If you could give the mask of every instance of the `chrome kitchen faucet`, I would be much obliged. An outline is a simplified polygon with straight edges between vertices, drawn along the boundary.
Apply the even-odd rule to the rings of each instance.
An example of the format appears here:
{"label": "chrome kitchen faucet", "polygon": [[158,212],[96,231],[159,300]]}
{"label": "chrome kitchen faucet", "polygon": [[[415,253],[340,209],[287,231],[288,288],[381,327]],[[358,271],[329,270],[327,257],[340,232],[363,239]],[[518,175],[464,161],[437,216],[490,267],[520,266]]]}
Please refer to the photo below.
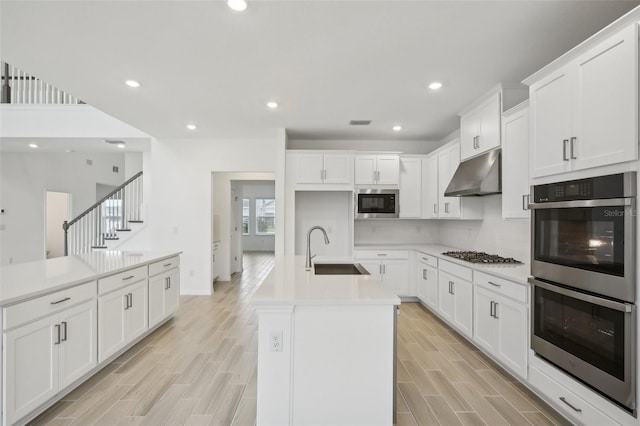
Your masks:
{"label": "chrome kitchen faucet", "polygon": [[325,244],[328,245],[330,242],[326,231],[323,227],[319,226],[314,226],[309,229],[307,236],[306,259],[305,266],[305,270],[311,270],[311,260],[312,258],[310,248],[310,237],[312,232],[316,229],[321,230],[324,235]]}

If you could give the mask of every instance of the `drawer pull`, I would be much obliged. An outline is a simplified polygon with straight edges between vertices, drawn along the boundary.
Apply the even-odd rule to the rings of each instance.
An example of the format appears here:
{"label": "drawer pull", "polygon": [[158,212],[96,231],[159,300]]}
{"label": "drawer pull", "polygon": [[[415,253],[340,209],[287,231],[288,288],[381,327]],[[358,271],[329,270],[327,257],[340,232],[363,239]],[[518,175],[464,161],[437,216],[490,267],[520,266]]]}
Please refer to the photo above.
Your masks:
{"label": "drawer pull", "polygon": [[387,256],[387,254],[382,253],[378,253],[380,254],[377,254],[377,256]]}
{"label": "drawer pull", "polygon": [[133,275],[126,277],[122,278],[122,281],[125,281],[131,279],[135,277],[135,275]]}
{"label": "drawer pull", "polygon": [[424,257],[421,258],[427,262],[429,262],[429,259]]}
{"label": "drawer pull", "polygon": [[488,283],[496,287],[501,287],[501,285],[490,281],[488,281]]}
{"label": "drawer pull", "polygon": [[172,265],[172,263],[168,263],[163,265],[164,267],[168,267]]}
{"label": "drawer pull", "polygon": [[575,411],[578,412],[582,412],[582,409],[577,408],[570,403],[564,398],[566,397],[559,397],[560,400],[571,408]]}
{"label": "drawer pull", "polygon": [[71,300],[71,298],[69,297],[65,297],[67,298],[64,298],[60,300],[53,302],[49,303],[52,305],[58,304],[66,301]]}

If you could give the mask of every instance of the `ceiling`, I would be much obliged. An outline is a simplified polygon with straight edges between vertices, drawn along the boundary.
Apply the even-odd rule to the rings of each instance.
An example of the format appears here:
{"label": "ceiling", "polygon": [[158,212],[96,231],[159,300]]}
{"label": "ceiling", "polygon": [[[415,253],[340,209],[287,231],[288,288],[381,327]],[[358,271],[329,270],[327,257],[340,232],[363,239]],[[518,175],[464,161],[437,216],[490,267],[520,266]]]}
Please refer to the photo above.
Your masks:
{"label": "ceiling", "polygon": [[[150,150],[150,142],[148,138],[127,138],[121,141],[125,143],[125,148],[119,148],[116,143],[106,143],[104,138],[25,138],[3,137],[0,144],[0,152],[6,152],[29,153],[75,152],[82,153],[100,153],[121,154],[125,152],[144,152]],[[29,143],[37,145],[37,150],[29,147]]]}
{"label": "ceiling", "polygon": [[[439,140],[459,127],[458,111],[499,82],[519,82],[637,5],[638,1],[329,1],[294,1],[250,0],[246,12],[233,12],[223,0],[187,1],[1,1],[0,6],[0,50],[3,60],[61,88],[95,107],[155,137],[160,138],[213,138],[225,135],[272,133],[274,128],[286,128],[291,139],[328,139]],[[438,92],[430,91],[426,86],[436,79],[444,84]],[[128,79],[139,80],[143,86],[133,90],[123,83]],[[373,120],[370,126],[348,126],[352,120]],[[274,99],[280,107],[270,111],[264,104]],[[186,123],[196,123],[197,130],[186,130]],[[394,124],[401,124],[404,130],[393,132]]]}

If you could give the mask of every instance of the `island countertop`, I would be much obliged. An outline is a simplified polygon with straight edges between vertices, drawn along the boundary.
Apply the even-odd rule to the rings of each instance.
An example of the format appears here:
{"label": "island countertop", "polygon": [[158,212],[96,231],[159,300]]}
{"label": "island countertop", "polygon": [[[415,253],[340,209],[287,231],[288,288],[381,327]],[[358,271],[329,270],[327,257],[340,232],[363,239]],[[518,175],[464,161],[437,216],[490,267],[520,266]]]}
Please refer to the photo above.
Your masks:
{"label": "island countertop", "polygon": [[172,251],[140,252],[136,251],[95,251],[78,255],[22,263],[3,266],[0,272],[0,306],[5,306],[74,286],[86,282],[94,280],[132,268],[178,255],[182,252]]}
{"label": "island countertop", "polygon": [[[305,262],[305,256],[286,256],[276,259],[274,267],[252,298],[251,303],[260,306],[324,305],[398,305],[402,302],[395,294],[383,286],[382,282],[373,275],[315,275],[313,271],[306,271],[304,266]],[[347,263],[352,262],[352,258],[317,259],[315,263]]]}

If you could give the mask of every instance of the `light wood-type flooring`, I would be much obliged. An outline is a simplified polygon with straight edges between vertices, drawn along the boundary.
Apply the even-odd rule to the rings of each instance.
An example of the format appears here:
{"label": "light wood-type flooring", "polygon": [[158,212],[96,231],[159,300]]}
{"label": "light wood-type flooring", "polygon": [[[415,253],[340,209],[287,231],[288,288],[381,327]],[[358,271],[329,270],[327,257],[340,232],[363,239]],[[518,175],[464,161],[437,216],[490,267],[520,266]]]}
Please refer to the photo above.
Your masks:
{"label": "light wood-type flooring", "polygon": [[[244,255],[244,272],[234,275],[232,281],[215,283],[213,296],[182,296],[180,307],[173,320],[169,321],[35,419],[31,424],[69,425],[255,425],[256,410],[257,320],[254,308],[249,303],[251,297],[273,265],[273,255],[268,253],[253,253]],[[398,388],[397,397],[398,425],[558,425],[568,423],[418,303],[404,303],[398,321]]]}

